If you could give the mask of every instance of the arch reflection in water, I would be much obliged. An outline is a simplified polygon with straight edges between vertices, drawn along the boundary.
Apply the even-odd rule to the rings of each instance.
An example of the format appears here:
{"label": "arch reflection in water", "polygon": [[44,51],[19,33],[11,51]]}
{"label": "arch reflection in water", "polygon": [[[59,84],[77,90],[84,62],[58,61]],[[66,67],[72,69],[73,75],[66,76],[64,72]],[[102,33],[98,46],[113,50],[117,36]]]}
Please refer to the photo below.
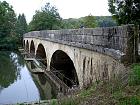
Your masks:
{"label": "arch reflection in water", "polygon": [[[54,83],[45,75],[47,74],[45,74],[41,72],[42,73],[32,73],[32,78],[33,76],[36,85],[39,89],[40,96],[42,100],[47,99],[52,99],[57,98],[58,90],[58,89]],[[30,71],[32,72],[33,69],[37,68],[37,67],[33,61],[30,61],[27,63]]]}

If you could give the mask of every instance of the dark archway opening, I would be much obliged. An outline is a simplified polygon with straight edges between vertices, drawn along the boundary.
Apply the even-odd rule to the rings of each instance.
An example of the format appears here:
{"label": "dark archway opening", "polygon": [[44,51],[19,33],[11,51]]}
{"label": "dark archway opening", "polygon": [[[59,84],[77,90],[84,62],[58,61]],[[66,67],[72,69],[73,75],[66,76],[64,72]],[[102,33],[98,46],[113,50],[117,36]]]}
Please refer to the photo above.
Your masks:
{"label": "dark archway opening", "polygon": [[29,43],[27,39],[26,44],[25,51],[28,52],[29,52]]}
{"label": "dark archway opening", "polygon": [[41,44],[39,44],[36,52],[36,58],[39,62],[40,61],[41,64],[42,62],[43,66],[45,66],[46,69],[47,65],[46,54],[44,46]]}
{"label": "dark archway opening", "polygon": [[25,48],[25,39],[23,42],[23,48]]}
{"label": "dark archway opening", "polygon": [[32,39],[30,46],[30,54],[33,58],[35,55],[35,48],[33,40]]}
{"label": "dark archway opening", "polygon": [[68,55],[64,52],[60,50],[57,50],[53,55],[51,59],[50,67],[51,71],[55,73],[55,75],[59,78],[66,84],[68,85],[66,86],[72,87],[76,85],[77,86],[79,85],[78,78],[74,65],[72,61]]}

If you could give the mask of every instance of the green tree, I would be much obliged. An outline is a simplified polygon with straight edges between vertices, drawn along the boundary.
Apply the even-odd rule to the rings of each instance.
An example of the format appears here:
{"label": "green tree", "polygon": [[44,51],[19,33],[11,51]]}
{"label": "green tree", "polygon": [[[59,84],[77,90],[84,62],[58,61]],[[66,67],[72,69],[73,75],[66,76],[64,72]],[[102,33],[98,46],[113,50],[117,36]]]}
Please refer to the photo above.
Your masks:
{"label": "green tree", "polygon": [[89,28],[95,28],[97,25],[95,17],[91,15],[89,15],[83,18],[83,23],[84,27]]}
{"label": "green tree", "polygon": [[96,16],[96,19],[98,27],[108,27],[117,26],[117,24],[115,20],[111,18],[113,17],[111,16]]}
{"label": "green tree", "polygon": [[116,19],[119,24],[140,24],[140,0],[108,0],[109,4],[109,10],[112,14],[115,19]]}
{"label": "green tree", "polygon": [[1,2],[0,0],[0,48],[5,48],[6,46],[6,48],[15,46],[16,44],[14,43],[16,32],[15,34],[15,30],[16,16],[14,10],[12,9],[12,5],[11,7],[6,1]]}
{"label": "green tree", "polygon": [[74,29],[79,28],[82,24],[82,20],[80,19],[68,18],[70,19],[65,19],[62,21],[63,25],[63,28],[66,29]]}
{"label": "green tree", "polygon": [[50,3],[46,3],[45,7],[43,7],[41,11],[36,11],[36,13],[33,17],[33,20],[30,22],[29,27],[30,30],[44,30],[48,29],[49,30],[56,29],[60,29],[61,27],[61,20],[62,20],[56,8],[56,7],[50,5]]}
{"label": "green tree", "polygon": [[25,16],[24,14],[21,15],[20,13],[17,19],[16,26],[16,32],[18,40],[18,42],[17,43],[21,45],[22,45],[23,35],[24,34],[28,31],[27,27],[28,27]]}

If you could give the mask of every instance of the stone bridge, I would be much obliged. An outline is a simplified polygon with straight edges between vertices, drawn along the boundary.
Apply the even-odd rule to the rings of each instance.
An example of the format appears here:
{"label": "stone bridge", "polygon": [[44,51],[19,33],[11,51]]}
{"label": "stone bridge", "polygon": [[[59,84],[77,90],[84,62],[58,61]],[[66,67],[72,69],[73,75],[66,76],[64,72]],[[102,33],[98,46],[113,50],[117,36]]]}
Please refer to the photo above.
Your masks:
{"label": "stone bridge", "polygon": [[55,72],[61,72],[64,76],[70,80],[70,81],[64,78],[58,73],[55,74],[62,80],[70,87],[74,85],[79,85],[80,87],[81,88],[89,86],[91,84],[96,81],[103,80],[108,80],[113,77],[121,73],[122,73],[125,68],[125,64],[127,64],[131,63],[135,61],[135,58],[138,52],[138,35],[136,31],[136,28],[132,25],[124,25],[126,26],[122,26],[107,28],[99,28],[91,29],[93,28],[73,29],[53,30],[49,30],[35,31],[27,33],[24,36],[24,47],[27,52],[33,54],[37,58],[41,60],[44,65],[46,65],[47,69],[45,70],[51,70]]}

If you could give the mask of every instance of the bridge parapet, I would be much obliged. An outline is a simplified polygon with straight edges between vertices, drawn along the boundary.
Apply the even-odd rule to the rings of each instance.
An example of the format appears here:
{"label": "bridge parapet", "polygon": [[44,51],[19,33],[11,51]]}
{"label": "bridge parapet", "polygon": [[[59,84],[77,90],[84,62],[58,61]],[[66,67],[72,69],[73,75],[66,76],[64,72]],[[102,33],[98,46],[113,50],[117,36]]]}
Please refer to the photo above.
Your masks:
{"label": "bridge parapet", "polygon": [[102,53],[114,57],[114,58],[122,61],[133,62],[133,59],[136,53],[136,51],[133,51],[137,49],[137,40],[135,36],[136,30],[134,26],[135,25],[125,25],[123,26],[114,27],[102,28],[94,28],[96,29],[91,28],[73,29],[54,30],[49,30],[35,31],[27,33],[24,36],[24,38],[39,38],[43,40],[52,41],[58,43],[60,43],[76,47],[84,48],[87,49]]}

